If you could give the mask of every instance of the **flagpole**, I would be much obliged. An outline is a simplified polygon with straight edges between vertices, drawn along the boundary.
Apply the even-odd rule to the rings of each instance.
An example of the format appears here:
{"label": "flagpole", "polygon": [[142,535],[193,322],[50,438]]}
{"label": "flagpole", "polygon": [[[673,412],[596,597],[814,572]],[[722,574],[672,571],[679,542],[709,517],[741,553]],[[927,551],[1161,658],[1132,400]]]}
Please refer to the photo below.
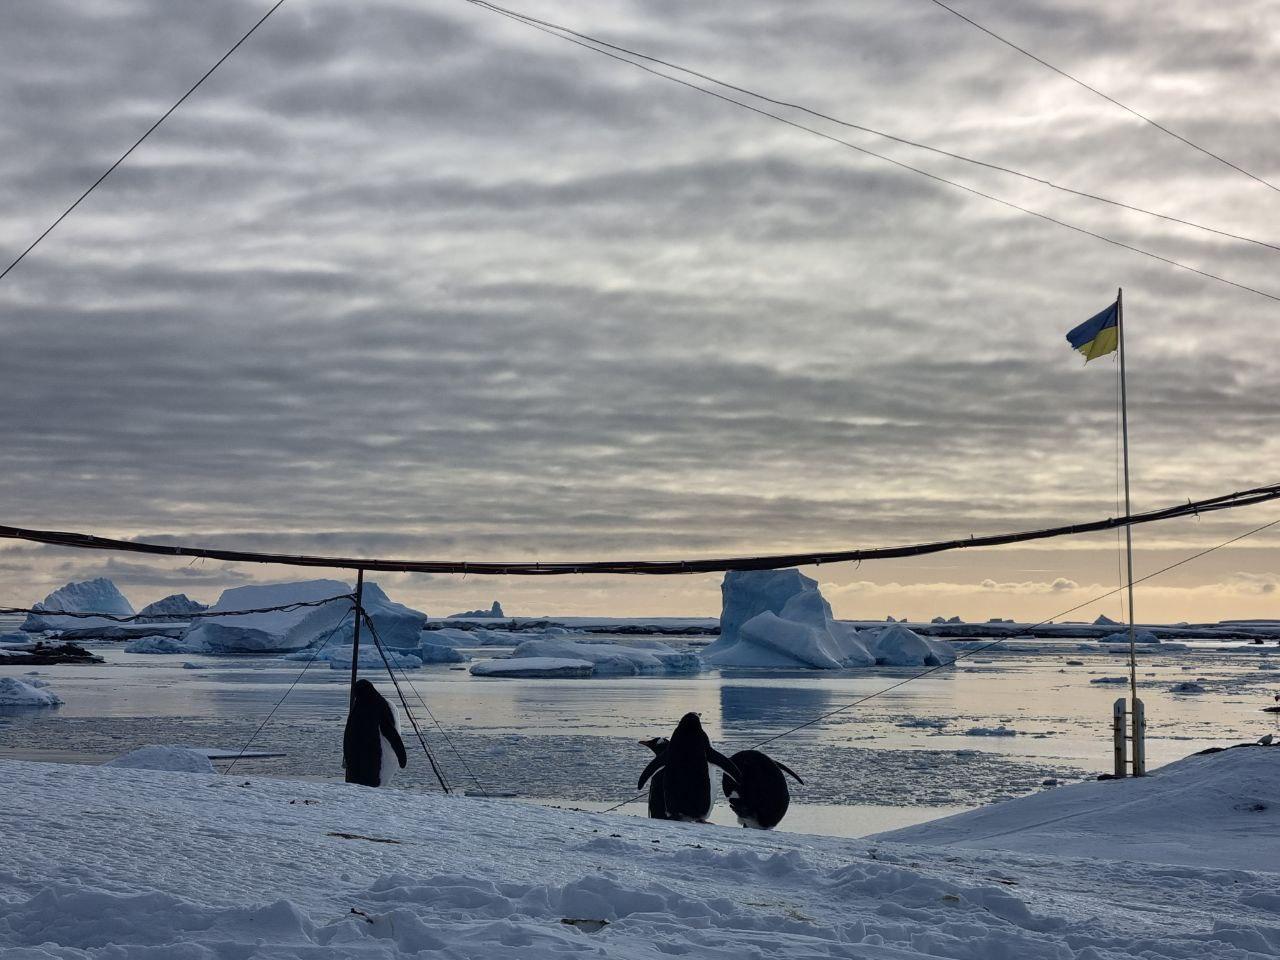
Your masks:
{"label": "flagpole", "polygon": [[[1131,732],[1133,752],[1133,775],[1139,776],[1145,775],[1145,758],[1142,740],[1144,717],[1138,700],[1136,684],[1136,631],[1134,611],[1132,527],[1126,523],[1127,586],[1129,613],[1129,663]],[[1126,519],[1132,515],[1130,493],[1129,445],[1127,417],[1127,393],[1122,288],[1117,292],[1117,332],[1120,372],[1125,508]]]}

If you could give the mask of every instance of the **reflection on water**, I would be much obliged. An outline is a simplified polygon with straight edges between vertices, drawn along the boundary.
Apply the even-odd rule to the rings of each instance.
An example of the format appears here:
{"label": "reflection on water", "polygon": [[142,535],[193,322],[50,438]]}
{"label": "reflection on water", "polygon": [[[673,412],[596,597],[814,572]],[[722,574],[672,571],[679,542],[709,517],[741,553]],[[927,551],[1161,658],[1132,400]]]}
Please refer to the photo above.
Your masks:
{"label": "reflection on water", "polygon": [[758,733],[765,734],[806,722],[835,708],[834,691],[819,684],[810,684],[791,675],[785,678],[785,684],[765,678],[754,678],[749,682],[739,679],[722,678],[719,694],[721,725],[725,728],[746,735]]}

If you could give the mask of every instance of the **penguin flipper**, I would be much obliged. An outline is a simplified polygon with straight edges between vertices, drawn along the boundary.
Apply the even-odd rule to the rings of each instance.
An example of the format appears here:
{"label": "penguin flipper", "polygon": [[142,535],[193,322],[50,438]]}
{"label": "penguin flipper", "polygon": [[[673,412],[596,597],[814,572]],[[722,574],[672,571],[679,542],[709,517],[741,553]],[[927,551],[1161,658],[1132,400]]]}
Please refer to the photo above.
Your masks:
{"label": "penguin flipper", "polygon": [[739,769],[733,761],[721,754],[713,748],[708,747],[706,754],[708,762],[718,766],[736,782],[740,783],[743,781],[743,777]]}
{"label": "penguin flipper", "polygon": [[797,774],[785,765],[780,762],[775,760],[774,763],[784,772],[790,776],[799,783],[803,785],[804,783],[803,779]]}
{"label": "penguin flipper", "polygon": [[646,782],[659,770],[666,765],[667,760],[665,752],[661,755],[655,756],[646,767],[642,773],[637,784],[636,790],[643,789]]}
{"label": "penguin flipper", "polygon": [[407,754],[396,723],[396,718],[389,704],[385,704],[385,708],[379,719],[379,730],[381,734],[391,746],[395,754],[400,768],[404,769],[407,765]]}

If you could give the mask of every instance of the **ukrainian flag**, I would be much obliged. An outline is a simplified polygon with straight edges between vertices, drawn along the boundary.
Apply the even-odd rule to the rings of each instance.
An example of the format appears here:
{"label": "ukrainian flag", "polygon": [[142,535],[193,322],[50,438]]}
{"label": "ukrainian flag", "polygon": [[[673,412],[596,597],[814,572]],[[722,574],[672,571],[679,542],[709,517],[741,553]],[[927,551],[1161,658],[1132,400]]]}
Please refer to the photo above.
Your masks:
{"label": "ukrainian flag", "polygon": [[1081,352],[1087,361],[1115,352],[1118,347],[1118,306],[1118,301],[1071,331],[1065,336],[1071,347]]}

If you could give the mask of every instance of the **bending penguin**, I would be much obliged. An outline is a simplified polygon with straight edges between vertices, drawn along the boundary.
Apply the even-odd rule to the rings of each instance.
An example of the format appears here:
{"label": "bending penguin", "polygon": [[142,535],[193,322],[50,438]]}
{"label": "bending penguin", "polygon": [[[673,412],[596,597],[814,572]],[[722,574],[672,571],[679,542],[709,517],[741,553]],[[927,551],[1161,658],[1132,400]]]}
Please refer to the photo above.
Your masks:
{"label": "bending penguin", "polygon": [[373,787],[385,786],[394,774],[396,761],[402,769],[407,765],[407,755],[398,728],[398,716],[391,705],[368,680],[361,679],[356,682],[343,738],[343,762],[346,782]]}
{"label": "bending penguin", "polygon": [[[642,773],[636,789],[642,789],[647,781],[659,771],[663,772],[662,795],[663,819],[705,822],[714,804],[707,764],[715,764],[736,781],[741,776],[735,764],[714,749],[701,726],[699,715],[691,712],[684,715],[672,735],[665,751],[655,756]],[[651,798],[650,812],[652,817],[653,803]]]}
{"label": "bending penguin", "polygon": [[769,830],[781,822],[789,807],[789,791],[784,772],[803,785],[803,780],[792,770],[760,751],[746,750],[734,754],[731,759],[742,775],[734,781],[727,776],[723,778],[722,789],[741,826],[748,828]]}

